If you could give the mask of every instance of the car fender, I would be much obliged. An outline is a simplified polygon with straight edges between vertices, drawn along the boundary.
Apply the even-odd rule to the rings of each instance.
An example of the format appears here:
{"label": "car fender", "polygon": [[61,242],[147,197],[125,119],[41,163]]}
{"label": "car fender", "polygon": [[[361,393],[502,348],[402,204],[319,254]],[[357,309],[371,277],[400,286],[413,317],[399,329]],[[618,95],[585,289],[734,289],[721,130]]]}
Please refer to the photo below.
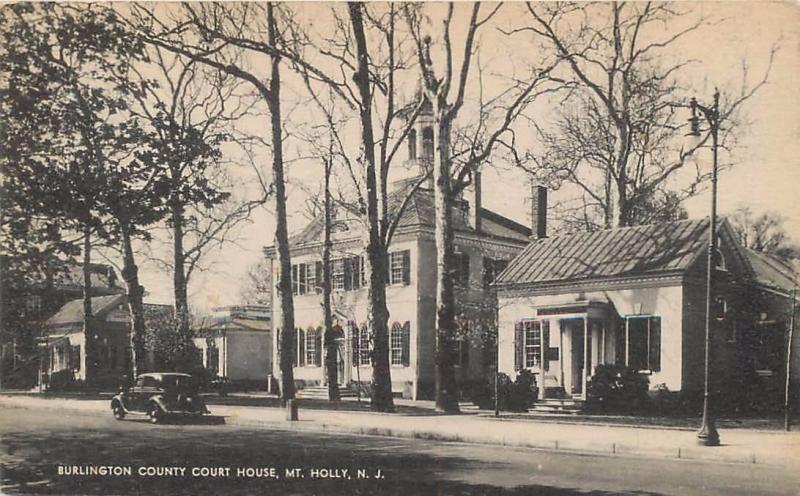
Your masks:
{"label": "car fender", "polygon": [[112,398],[111,403],[111,409],[113,410],[117,405],[121,406],[123,410],[127,413],[129,413],[129,411],[125,404],[121,395],[116,395]]}
{"label": "car fender", "polygon": [[170,408],[168,408],[167,403],[163,397],[163,396],[158,395],[150,397],[148,404],[156,404],[160,408],[162,412],[166,413],[170,413]]}

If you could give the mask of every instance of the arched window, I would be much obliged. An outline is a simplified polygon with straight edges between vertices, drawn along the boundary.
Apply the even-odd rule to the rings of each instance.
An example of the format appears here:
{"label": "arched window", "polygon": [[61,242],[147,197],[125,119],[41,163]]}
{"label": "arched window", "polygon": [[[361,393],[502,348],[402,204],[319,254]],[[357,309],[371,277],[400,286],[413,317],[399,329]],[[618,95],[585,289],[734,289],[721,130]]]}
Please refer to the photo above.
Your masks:
{"label": "arched window", "polygon": [[432,160],[434,153],[434,136],[433,129],[429,127],[423,129],[422,136],[422,158],[425,159]]}
{"label": "arched window", "polygon": [[407,138],[408,142],[408,151],[409,159],[417,159],[417,135],[416,130],[412,129],[409,133]]}
{"label": "arched window", "polygon": [[726,259],[722,250],[718,249],[717,248],[715,256],[715,269],[722,271],[727,271]]}
{"label": "arched window", "polygon": [[370,342],[369,329],[366,323],[363,323],[357,333],[356,339],[357,347],[357,363],[360,365],[370,365]]}
{"label": "arched window", "polygon": [[393,323],[390,329],[390,363],[394,366],[409,366],[410,322],[406,321],[404,325],[397,322]]}

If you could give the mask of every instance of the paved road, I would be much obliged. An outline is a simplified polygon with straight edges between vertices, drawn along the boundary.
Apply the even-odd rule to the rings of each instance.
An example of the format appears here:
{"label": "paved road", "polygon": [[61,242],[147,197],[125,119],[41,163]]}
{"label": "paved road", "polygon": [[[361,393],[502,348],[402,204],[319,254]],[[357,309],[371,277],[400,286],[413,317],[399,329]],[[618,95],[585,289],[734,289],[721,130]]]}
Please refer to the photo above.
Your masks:
{"label": "paved road", "polygon": [[[800,475],[777,467],[593,456],[427,441],[344,435],[329,435],[275,431],[226,425],[150,425],[143,419],[113,420],[110,414],[106,417],[13,408],[0,410],[2,493],[93,494],[399,494],[459,494],[463,495],[508,494],[560,495],[565,494],[718,494],[728,496],[739,494],[798,494]],[[58,475],[59,465],[62,471],[85,470],[89,467],[116,467],[108,470],[131,471],[131,475]],[[286,469],[300,468],[295,477],[287,477]],[[159,477],[146,474],[165,470],[169,472]],[[250,470],[237,475],[237,469]]]}

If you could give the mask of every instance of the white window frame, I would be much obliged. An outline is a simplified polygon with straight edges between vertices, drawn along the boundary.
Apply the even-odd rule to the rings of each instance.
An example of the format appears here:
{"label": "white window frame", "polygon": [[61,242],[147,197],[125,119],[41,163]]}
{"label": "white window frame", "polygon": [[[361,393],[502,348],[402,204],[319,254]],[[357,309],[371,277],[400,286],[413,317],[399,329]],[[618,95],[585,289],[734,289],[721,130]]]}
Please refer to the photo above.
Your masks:
{"label": "white window frame", "polygon": [[391,285],[404,284],[404,279],[403,277],[405,269],[403,251],[389,253],[390,263],[390,279],[389,284]]}
{"label": "white window frame", "polygon": [[344,259],[340,258],[338,259],[334,259],[331,263],[331,289],[334,291],[344,291],[345,287],[345,280]]}
{"label": "white window frame", "polygon": [[531,319],[522,321],[523,329],[523,356],[524,368],[536,368],[541,366],[542,346],[542,320]]}
{"label": "white window frame", "polygon": [[313,328],[309,328],[305,330],[305,363],[307,367],[315,367],[317,362],[316,358],[319,351],[316,346],[317,342],[317,335],[321,330]]}
{"label": "white window frame", "polygon": [[390,364],[393,366],[403,366],[403,325],[398,322],[394,322],[390,329]]}
{"label": "white window frame", "polygon": [[358,361],[359,365],[371,365],[369,330],[368,326],[364,325],[359,330],[358,342],[359,346],[359,354]]}

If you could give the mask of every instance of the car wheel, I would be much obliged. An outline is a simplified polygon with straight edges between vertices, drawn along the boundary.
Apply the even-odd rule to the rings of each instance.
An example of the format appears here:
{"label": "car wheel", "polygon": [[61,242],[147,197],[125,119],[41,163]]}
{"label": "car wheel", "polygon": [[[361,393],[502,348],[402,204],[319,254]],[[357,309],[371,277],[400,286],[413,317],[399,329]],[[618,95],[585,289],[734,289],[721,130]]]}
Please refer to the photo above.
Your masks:
{"label": "car wheel", "polygon": [[113,414],[115,419],[118,420],[123,420],[125,417],[125,412],[121,405],[115,405],[113,408]]}
{"label": "car wheel", "polygon": [[148,415],[150,423],[155,424],[161,423],[163,420],[163,413],[159,406],[153,403],[148,410]]}

